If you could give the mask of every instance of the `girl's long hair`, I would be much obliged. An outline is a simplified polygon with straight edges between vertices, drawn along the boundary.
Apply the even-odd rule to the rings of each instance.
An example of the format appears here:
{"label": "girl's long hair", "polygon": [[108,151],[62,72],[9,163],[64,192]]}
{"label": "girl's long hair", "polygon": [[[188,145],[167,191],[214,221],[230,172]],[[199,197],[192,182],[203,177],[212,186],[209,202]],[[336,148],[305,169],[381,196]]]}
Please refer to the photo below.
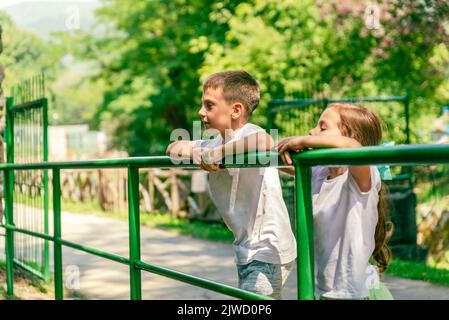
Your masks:
{"label": "girl's long hair", "polygon": [[[343,135],[354,139],[364,146],[371,146],[380,144],[382,139],[382,123],[378,116],[364,106],[347,103],[334,103],[329,105],[329,108],[333,108],[340,114],[340,121],[339,128]],[[388,216],[388,205],[386,188],[382,182],[379,193],[378,212],[378,220],[375,232],[375,248],[372,257],[381,273],[386,270],[392,256],[391,250],[388,246],[388,242],[393,232],[393,225]]]}

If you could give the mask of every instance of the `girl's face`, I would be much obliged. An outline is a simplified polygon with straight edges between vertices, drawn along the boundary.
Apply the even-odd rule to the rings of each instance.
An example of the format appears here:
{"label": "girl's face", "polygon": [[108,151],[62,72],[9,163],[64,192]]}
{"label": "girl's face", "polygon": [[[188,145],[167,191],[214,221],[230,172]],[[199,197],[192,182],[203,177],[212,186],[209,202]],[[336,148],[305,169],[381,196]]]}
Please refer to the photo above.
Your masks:
{"label": "girl's face", "polygon": [[340,121],[341,121],[339,113],[335,109],[331,107],[326,109],[321,115],[319,120],[317,126],[309,131],[309,134],[315,136],[324,135],[341,136],[343,135],[339,128]]}

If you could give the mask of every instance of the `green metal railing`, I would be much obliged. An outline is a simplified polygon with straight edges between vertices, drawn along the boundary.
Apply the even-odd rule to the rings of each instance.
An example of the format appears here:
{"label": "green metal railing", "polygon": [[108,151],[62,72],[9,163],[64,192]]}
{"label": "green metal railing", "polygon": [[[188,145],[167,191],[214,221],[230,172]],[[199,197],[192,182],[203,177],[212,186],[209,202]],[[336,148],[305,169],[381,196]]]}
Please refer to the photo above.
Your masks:
{"label": "green metal railing", "polygon": [[[143,157],[136,158],[65,162],[26,164],[4,164],[0,166],[5,176],[4,184],[5,194],[6,224],[1,226],[6,229],[6,269],[7,293],[12,296],[14,285],[13,277],[14,257],[14,234],[19,233],[51,241],[54,247],[54,282],[56,299],[63,299],[62,247],[65,246],[130,266],[130,299],[141,299],[141,270],[157,274],[238,298],[249,299],[268,299],[265,297],[226,285],[141,261],[140,252],[140,238],[138,176],[139,168],[171,168],[175,167],[196,168],[196,166],[187,164],[174,165],[168,157]],[[62,239],[61,234],[61,204],[60,171],[66,169],[99,168],[118,168],[126,167],[128,171],[129,215],[129,257],[120,256]],[[296,181],[296,231],[298,255],[298,299],[314,299],[314,293],[313,256],[314,258],[310,170],[312,166],[321,165],[331,166],[338,165],[357,165],[378,164],[413,165],[449,163],[449,145],[410,145],[394,147],[366,147],[360,148],[315,150],[293,155]],[[15,226],[13,216],[14,187],[13,183],[15,172],[35,169],[52,170],[54,231],[53,235],[22,229]],[[272,166],[281,163],[277,153],[252,153],[245,155],[243,164],[236,164],[235,159],[226,159],[224,167],[249,168]]]}
{"label": "green metal railing", "polygon": [[[40,74],[29,79],[12,88],[11,96],[6,99],[6,145],[7,163],[24,163],[48,162],[47,101],[45,97],[45,82],[44,75]],[[18,172],[10,182],[14,186],[16,197],[14,215],[18,225],[22,228],[27,228],[37,232],[48,234],[49,223],[48,218],[48,172],[44,170],[30,170]],[[50,281],[49,248],[49,241],[23,234],[16,234],[14,239],[16,251],[14,263],[21,268],[46,281]]]}

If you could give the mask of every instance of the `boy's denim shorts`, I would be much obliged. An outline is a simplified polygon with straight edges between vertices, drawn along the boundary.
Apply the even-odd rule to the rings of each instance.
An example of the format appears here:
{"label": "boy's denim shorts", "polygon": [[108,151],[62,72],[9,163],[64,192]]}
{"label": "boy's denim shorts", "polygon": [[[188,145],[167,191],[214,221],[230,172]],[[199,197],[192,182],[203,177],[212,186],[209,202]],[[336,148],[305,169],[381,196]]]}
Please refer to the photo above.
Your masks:
{"label": "boy's denim shorts", "polygon": [[269,296],[276,299],[282,299],[282,291],[287,279],[294,267],[294,261],[284,265],[272,264],[254,260],[245,265],[237,265],[237,269],[239,278],[239,288],[245,290],[253,292],[262,295]]}

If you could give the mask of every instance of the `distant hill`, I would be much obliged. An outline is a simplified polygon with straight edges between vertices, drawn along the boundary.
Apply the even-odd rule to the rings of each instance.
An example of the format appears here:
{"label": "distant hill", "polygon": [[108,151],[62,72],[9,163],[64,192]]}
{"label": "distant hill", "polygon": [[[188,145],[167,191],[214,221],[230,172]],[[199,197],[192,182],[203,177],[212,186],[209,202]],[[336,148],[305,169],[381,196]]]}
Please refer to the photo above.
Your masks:
{"label": "distant hill", "polygon": [[48,38],[52,32],[69,31],[66,25],[73,26],[73,22],[77,20],[72,18],[78,15],[80,29],[87,30],[95,23],[94,11],[100,4],[97,0],[90,2],[44,2],[27,2],[7,7],[2,9],[10,16],[16,25],[20,28],[32,31],[38,34],[44,38]]}

